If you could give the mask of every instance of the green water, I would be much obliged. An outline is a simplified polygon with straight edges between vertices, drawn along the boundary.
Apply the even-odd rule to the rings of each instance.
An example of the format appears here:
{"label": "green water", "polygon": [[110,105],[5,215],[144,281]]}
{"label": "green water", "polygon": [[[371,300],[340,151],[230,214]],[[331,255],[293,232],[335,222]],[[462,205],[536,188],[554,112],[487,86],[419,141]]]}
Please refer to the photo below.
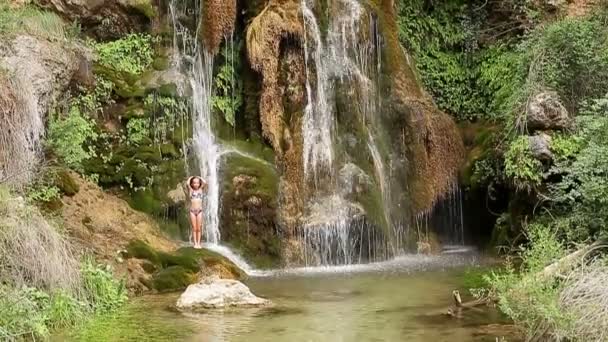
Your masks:
{"label": "green water", "polygon": [[181,314],[172,308],[179,294],[147,296],[135,299],[121,312],[113,316],[96,319],[68,337],[63,336],[60,340],[84,341],[236,341],[256,342],[263,341],[408,341],[416,342],[471,341],[501,341],[504,336],[509,341],[515,340],[500,333],[489,334],[480,332],[489,324],[504,323],[504,318],[492,309],[475,310],[458,319],[448,317],[442,314],[451,303],[451,291],[459,288],[463,294],[469,280],[470,267],[452,266],[447,269],[440,267],[431,270],[393,269],[367,270],[359,272],[279,275],[249,279],[245,282],[255,294],[269,299],[275,304],[273,308],[217,311],[212,311],[202,314]]}

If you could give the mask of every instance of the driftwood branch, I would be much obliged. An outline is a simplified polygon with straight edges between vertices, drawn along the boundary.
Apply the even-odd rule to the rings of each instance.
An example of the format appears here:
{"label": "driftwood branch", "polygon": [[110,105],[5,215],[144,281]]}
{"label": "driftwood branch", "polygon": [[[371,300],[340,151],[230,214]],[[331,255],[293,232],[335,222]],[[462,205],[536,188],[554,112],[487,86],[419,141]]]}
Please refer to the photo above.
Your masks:
{"label": "driftwood branch", "polygon": [[[565,273],[569,272],[589,254],[598,248],[601,248],[603,241],[596,241],[595,243],[588,245],[565,256],[553,263],[547,266],[536,275],[541,280],[543,280],[560,276]],[[444,311],[446,314],[453,317],[461,317],[462,312],[466,310],[475,309],[480,306],[497,302],[497,299],[491,296],[477,299],[467,302],[462,302],[460,294],[458,290],[454,290],[452,293],[454,304]]]}

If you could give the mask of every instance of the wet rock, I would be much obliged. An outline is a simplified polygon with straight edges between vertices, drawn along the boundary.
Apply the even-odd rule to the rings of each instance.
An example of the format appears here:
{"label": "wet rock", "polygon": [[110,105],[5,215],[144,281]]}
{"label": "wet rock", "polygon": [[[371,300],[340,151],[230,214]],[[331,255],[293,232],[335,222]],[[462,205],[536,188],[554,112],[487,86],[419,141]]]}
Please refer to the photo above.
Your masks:
{"label": "wet rock", "polygon": [[256,296],[252,294],[248,287],[236,280],[212,278],[208,278],[196,284],[190,285],[177,301],[177,308],[182,311],[197,311],[203,309],[237,307],[256,307],[269,305],[270,301]]}
{"label": "wet rock", "polygon": [[529,136],[528,140],[531,153],[534,158],[541,161],[550,161],[553,159],[553,155],[550,149],[551,143],[551,136],[545,133],[541,132],[533,136]]}
{"label": "wet rock", "polygon": [[49,105],[60,94],[66,89],[73,74],[77,70],[79,65],[76,53],[62,44],[54,44],[45,40],[26,35],[19,35],[10,41],[4,42],[0,48],[0,63],[3,69],[7,70],[9,74],[20,80],[22,85],[28,89],[22,89],[30,96],[37,100],[37,113],[46,113]]}
{"label": "wet rock", "polygon": [[567,110],[561,102],[558,94],[553,91],[545,91],[539,93],[530,101],[526,110],[527,118],[527,128],[531,130],[560,130],[567,129],[572,124]]}
{"label": "wet rock", "polygon": [[54,11],[70,21],[77,21],[82,25],[85,30],[103,40],[113,39],[117,39],[132,32],[141,32],[146,30],[150,23],[150,19],[155,16],[156,10],[149,0],[41,0],[37,2],[40,6]]}
{"label": "wet rock", "polygon": [[167,193],[167,196],[174,205],[185,203],[186,199],[186,193],[184,187],[182,183],[178,183],[175,188]]}

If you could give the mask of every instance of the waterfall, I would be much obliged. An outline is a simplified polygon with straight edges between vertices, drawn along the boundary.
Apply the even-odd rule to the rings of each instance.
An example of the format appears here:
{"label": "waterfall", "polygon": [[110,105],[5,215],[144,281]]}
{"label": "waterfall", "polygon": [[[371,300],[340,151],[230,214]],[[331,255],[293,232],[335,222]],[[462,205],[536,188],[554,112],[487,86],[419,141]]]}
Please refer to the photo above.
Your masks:
{"label": "waterfall", "polygon": [[[220,242],[219,215],[219,171],[220,149],[212,128],[212,108],[213,56],[204,47],[199,44],[199,38],[177,19],[176,4],[173,0],[169,6],[174,27],[174,61],[185,73],[189,81],[192,93],[192,121],[193,133],[192,148],[199,166],[199,173],[208,184],[204,213],[205,227],[205,242],[216,244]],[[195,9],[195,13],[201,12]]]}
{"label": "waterfall", "polygon": [[[303,131],[304,135],[303,142],[304,173],[306,178],[311,176],[317,183],[320,169],[331,170],[334,158],[332,133],[334,126],[334,119],[328,97],[332,90],[329,80],[329,71],[328,64],[322,61],[324,49],[320,31],[314,14],[308,4],[307,0],[302,0],[302,8],[305,30],[304,48],[306,68],[306,90],[308,102],[304,110]],[[316,87],[313,94],[310,80],[311,76],[311,56],[313,61]],[[309,52],[309,34],[311,38],[311,47],[312,53]]]}
{"label": "waterfall", "polygon": [[463,207],[463,193],[459,186],[452,185],[448,194],[434,206],[431,210],[417,214],[415,220],[419,240],[427,240],[431,231],[437,234],[437,239],[444,245],[454,245],[463,246],[467,243],[464,230],[465,225]]}
{"label": "waterfall", "polygon": [[[405,226],[397,223],[393,214],[396,207],[391,189],[391,177],[388,162],[390,156],[381,147],[388,142],[379,142],[382,128],[378,118],[381,106],[378,83],[381,69],[381,44],[376,21],[357,0],[329,0],[328,5],[331,10],[326,34],[324,39],[314,13],[314,0],[301,0],[305,31],[304,48],[306,68],[306,83],[307,103],[304,114],[303,130],[304,142],[303,157],[305,181],[313,180],[314,184],[308,199],[307,215],[297,235],[303,246],[306,264],[350,264],[387,258],[404,250]],[[344,199],[351,197],[352,186],[346,181],[335,181],[334,176],[349,166],[337,158],[346,154],[339,149],[337,142],[340,137],[335,136],[338,125],[334,93],[339,83],[345,84],[357,94],[356,107],[349,115],[357,118],[366,129],[362,137],[368,149],[374,174],[366,176],[374,179],[380,195],[381,209],[381,222],[371,222],[366,218],[364,209]],[[324,178],[324,184],[318,180],[328,174],[330,179]],[[369,33],[363,30],[369,23]],[[356,151],[362,155],[367,152]]]}

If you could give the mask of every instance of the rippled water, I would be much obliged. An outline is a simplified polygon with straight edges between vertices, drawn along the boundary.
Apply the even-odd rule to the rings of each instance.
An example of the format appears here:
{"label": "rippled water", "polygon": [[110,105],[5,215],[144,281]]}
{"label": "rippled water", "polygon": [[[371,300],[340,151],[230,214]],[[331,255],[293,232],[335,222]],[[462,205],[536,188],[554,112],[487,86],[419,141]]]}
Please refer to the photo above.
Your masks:
{"label": "rippled water", "polygon": [[451,303],[451,290],[458,289],[465,293],[465,273],[479,264],[474,255],[446,255],[437,257],[404,257],[389,262],[359,267],[300,269],[289,270],[263,277],[253,277],[245,281],[255,294],[273,300],[273,308],[215,311],[202,314],[183,315],[172,308],[179,294],[148,296],[136,299],[121,313],[116,316],[98,320],[87,326],[71,340],[146,341],[248,341],[410,341],[414,342],[473,341],[501,341],[501,333],[484,333],[490,324],[505,322],[504,318],[492,309],[475,310],[458,319],[448,317],[442,314]]}

